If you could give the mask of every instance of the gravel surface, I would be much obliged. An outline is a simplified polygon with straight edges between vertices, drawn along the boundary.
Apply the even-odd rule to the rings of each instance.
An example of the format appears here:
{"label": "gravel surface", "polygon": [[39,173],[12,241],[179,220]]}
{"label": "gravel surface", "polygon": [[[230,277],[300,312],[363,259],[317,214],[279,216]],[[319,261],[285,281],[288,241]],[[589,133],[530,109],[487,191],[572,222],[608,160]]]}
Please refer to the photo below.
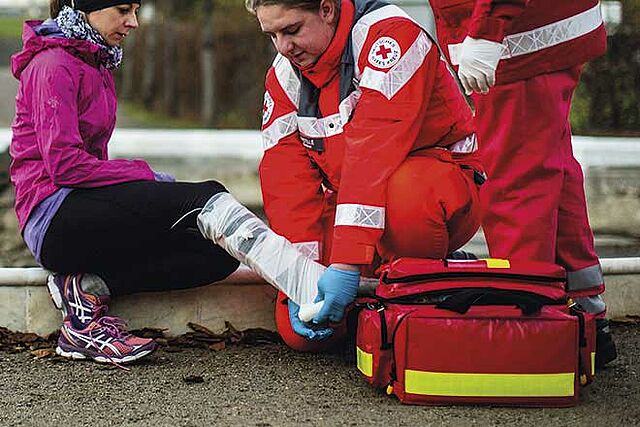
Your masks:
{"label": "gravel surface", "polygon": [[[101,426],[124,425],[187,426],[230,425],[265,426],[296,425],[408,426],[429,425],[586,426],[632,426],[640,423],[640,325],[615,325],[613,331],[620,353],[618,360],[598,375],[595,382],[584,391],[581,402],[577,407],[561,409],[534,409],[479,407],[422,407],[401,405],[395,398],[378,393],[364,382],[356,368],[336,355],[300,354],[279,345],[252,347],[229,347],[219,352],[191,349],[171,353],[160,350],[140,364],[132,366],[129,372],[89,362],[69,362],[57,359],[37,359],[29,353],[12,354],[0,352],[0,426],[84,425]],[[202,383],[184,381],[190,377],[202,377]]]}

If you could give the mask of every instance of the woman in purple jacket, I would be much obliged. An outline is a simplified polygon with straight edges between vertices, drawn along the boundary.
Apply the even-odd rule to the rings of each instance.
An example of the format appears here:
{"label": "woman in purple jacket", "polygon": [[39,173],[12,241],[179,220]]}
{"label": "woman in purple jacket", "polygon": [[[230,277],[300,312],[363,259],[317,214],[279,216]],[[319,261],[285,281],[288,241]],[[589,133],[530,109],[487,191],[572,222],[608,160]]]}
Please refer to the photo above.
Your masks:
{"label": "woman in purple jacket", "polygon": [[147,355],[156,348],[155,342],[129,335],[123,320],[105,315],[110,296],[128,293],[192,287],[218,281],[237,269],[238,262],[219,247],[206,240],[197,230],[196,215],[210,198],[226,190],[219,182],[180,183],[167,174],[155,172],[142,160],[108,159],[107,146],[116,121],[116,97],[111,70],[117,68],[122,58],[121,41],[138,26],[136,17],[141,0],[51,0],[51,20],[25,22],[22,51],[12,57],[12,73],[20,81],[10,152],[12,159],[10,174],[16,189],[16,211],[24,239],[38,262],[56,274],[49,277],[48,286],[56,306],[63,311],[64,318],[57,349],[57,354],[74,359],[91,358],[100,362],[125,363]]}

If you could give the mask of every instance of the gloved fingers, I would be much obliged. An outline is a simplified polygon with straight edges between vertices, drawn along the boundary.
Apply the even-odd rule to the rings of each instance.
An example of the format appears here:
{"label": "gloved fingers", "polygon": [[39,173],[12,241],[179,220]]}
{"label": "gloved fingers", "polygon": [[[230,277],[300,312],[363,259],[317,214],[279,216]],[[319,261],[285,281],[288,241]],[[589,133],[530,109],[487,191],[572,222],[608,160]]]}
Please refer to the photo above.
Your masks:
{"label": "gloved fingers", "polygon": [[324,300],[324,304],[321,309],[316,316],[312,319],[313,324],[323,324],[328,322],[334,313],[341,311],[340,304],[333,297],[329,296],[328,298]]}
{"label": "gloved fingers", "polygon": [[473,92],[481,93],[482,91],[483,84],[481,83],[483,79],[481,76],[472,75],[468,77],[468,81],[471,87]]}
{"label": "gloved fingers", "polygon": [[315,329],[308,326],[302,322],[298,320],[297,322],[292,322],[292,328],[295,333],[303,337],[308,340],[313,341],[320,341],[325,339],[331,336],[334,332],[334,330],[328,327],[319,328]]}
{"label": "gloved fingers", "polygon": [[289,299],[288,303],[290,324],[295,333],[311,341],[318,341],[326,339],[334,333],[333,329],[327,327],[319,328],[312,328],[300,320],[298,315],[299,311],[299,306]]}
{"label": "gloved fingers", "polygon": [[487,93],[489,89],[490,88],[494,86],[495,86],[495,71],[490,71],[486,76],[488,88],[487,89]]}
{"label": "gloved fingers", "polygon": [[479,76],[477,80],[476,80],[478,88],[477,87],[477,92],[484,94],[488,93],[489,86],[485,75],[481,75],[483,76]]}
{"label": "gloved fingers", "polygon": [[328,328],[326,328],[317,329],[313,330],[314,334],[310,337],[308,339],[312,341],[321,341],[327,339],[334,334],[334,329],[326,327]]}
{"label": "gloved fingers", "polygon": [[471,95],[473,91],[473,90],[470,84],[467,79],[467,77],[463,72],[459,72],[459,77],[466,95]]}
{"label": "gloved fingers", "polygon": [[332,313],[329,316],[329,321],[332,322],[336,323],[341,322],[344,317],[345,312],[346,310],[346,306],[344,310],[343,310]]}

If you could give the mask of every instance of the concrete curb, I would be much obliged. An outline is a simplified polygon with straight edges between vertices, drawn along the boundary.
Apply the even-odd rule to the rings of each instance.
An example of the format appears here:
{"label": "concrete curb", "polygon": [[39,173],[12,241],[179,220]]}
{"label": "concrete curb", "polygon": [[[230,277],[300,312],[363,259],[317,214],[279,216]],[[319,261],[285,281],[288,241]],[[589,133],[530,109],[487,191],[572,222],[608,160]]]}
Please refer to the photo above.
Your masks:
{"label": "concrete curb", "polygon": [[[198,288],[185,290],[129,295],[114,300],[110,312],[125,318],[132,329],[147,327],[166,329],[167,335],[179,335],[188,331],[187,322],[194,322],[218,331],[223,329],[225,321],[229,321],[236,327],[242,329],[259,327],[275,331],[273,314],[276,290],[243,265],[233,274],[221,282]],[[45,335],[55,331],[60,326],[60,314],[52,305],[45,285],[48,272],[39,268],[0,268],[0,325],[15,331],[30,332]],[[608,291],[604,296],[608,306],[608,316],[613,319],[640,315],[640,258],[606,258],[601,260]]]}
{"label": "concrete curb", "polygon": [[[188,331],[187,322],[197,323],[217,331],[223,330],[225,321],[229,321],[237,328],[242,329],[259,327],[271,330],[276,330],[273,316],[276,291],[246,267],[242,267],[223,281],[210,285],[192,289],[164,292],[158,292],[130,295],[114,299],[110,308],[110,313],[121,316],[128,321],[130,328],[135,329],[146,327],[166,329],[167,336],[179,335]],[[46,335],[58,329],[61,322],[61,313],[52,305],[46,286],[47,271],[39,268],[0,268],[0,325],[14,331],[29,332]]]}

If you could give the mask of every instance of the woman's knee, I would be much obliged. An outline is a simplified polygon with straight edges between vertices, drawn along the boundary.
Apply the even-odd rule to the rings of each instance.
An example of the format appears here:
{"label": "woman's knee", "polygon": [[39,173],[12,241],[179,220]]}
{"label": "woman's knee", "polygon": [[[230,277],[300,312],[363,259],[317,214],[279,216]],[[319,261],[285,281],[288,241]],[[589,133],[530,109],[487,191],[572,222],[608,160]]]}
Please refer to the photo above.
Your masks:
{"label": "woman's knee", "polygon": [[197,190],[197,198],[196,205],[202,207],[214,196],[219,193],[228,192],[227,188],[221,183],[215,180],[209,180],[200,182],[194,184]]}
{"label": "woman's knee", "polygon": [[223,192],[228,192],[227,188],[221,183],[215,180],[208,180],[198,183],[205,189],[204,193],[208,194],[211,197],[216,194]]}

